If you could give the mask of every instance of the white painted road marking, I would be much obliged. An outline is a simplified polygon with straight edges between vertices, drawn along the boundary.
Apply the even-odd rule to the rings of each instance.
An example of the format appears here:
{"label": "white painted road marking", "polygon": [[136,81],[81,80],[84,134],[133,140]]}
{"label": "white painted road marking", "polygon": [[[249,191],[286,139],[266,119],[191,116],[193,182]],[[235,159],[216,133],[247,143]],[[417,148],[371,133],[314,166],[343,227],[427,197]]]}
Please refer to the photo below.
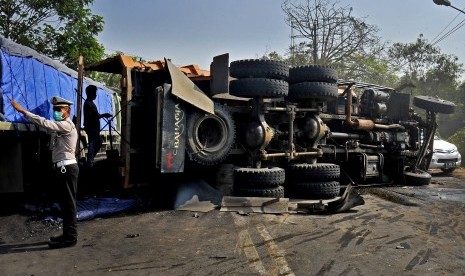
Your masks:
{"label": "white painted road marking", "polygon": [[275,242],[274,244],[273,239],[266,229],[264,225],[260,224],[256,226],[258,231],[264,240],[268,253],[271,257],[273,266],[270,275],[295,275],[290,268],[285,258],[285,252],[279,249]]}
{"label": "white painted road marking", "polygon": [[256,228],[263,240],[272,263],[269,271],[267,271],[261,259],[247,229],[248,219],[234,215],[233,218],[236,226],[246,228],[239,232],[238,239],[236,246],[235,253],[240,255],[243,250],[249,262],[249,266],[257,271],[261,275],[286,275],[293,276],[295,275],[290,268],[285,258],[285,252],[278,247],[269,233],[263,224],[256,225]]}

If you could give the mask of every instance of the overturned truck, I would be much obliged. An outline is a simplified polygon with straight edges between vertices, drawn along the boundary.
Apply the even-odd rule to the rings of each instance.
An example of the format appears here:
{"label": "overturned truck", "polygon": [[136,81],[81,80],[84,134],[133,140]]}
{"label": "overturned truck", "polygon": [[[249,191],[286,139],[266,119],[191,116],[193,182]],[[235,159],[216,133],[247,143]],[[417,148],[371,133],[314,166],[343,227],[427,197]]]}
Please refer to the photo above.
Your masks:
{"label": "overturned truck", "polygon": [[436,120],[437,113],[454,113],[454,103],[427,96],[413,96],[413,105],[422,110],[423,116],[419,116],[411,106],[411,95],[386,87],[364,83],[339,80],[335,68],[315,65],[292,67],[283,62],[258,59],[230,61],[227,53],[214,58],[209,71],[204,71],[195,66],[176,67],[170,60],[149,63],[137,62],[126,56],[116,56],[87,67],[86,69],[121,74],[122,137],[120,173],[124,188],[148,180],[155,174],[175,174],[189,172],[207,175],[223,164],[234,164],[234,195],[246,196],[285,197],[316,199],[334,198],[340,194],[341,188],[349,184],[384,184],[428,185],[432,177],[426,172],[432,155],[433,138],[437,127]]}

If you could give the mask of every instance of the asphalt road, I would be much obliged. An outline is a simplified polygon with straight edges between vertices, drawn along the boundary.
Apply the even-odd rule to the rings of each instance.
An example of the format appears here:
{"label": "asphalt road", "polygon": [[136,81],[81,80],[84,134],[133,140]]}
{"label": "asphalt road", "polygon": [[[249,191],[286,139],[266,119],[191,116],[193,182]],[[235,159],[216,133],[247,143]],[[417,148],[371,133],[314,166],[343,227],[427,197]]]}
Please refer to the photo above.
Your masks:
{"label": "asphalt road", "polygon": [[365,204],[345,213],[329,215],[289,214],[276,215],[264,214],[240,214],[215,210],[203,213],[185,211],[157,210],[89,221],[79,223],[79,241],[75,247],[49,251],[45,242],[52,235],[59,234],[60,229],[15,213],[0,216],[0,275],[237,275],[465,275],[465,183],[461,179],[435,174],[433,183],[426,187],[404,187],[364,188],[359,190],[365,200]]}

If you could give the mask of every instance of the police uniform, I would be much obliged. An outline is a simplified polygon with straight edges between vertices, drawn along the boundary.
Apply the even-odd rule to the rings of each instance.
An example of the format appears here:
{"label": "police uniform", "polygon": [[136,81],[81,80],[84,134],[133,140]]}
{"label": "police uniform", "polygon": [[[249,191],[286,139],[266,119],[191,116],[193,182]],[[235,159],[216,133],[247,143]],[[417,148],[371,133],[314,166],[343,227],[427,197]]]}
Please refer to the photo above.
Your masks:
{"label": "police uniform", "polygon": [[[28,119],[35,124],[40,126],[52,132],[50,144],[52,152],[52,161],[57,179],[60,198],[60,206],[62,210],[63,218],[63,236],[52,238],[48,245],[55,248],[74,245],[77,240],[77,218],[76,203],[77,185],[79,172],[79,168],[76,161],[75,152],[78,139],[78,134],[75,125],[69,117],[60,121],[54,121],[46,119],[30,112],[26,110],[25,114]],[[54,107],[71,106],[72,102],[60,97],[54,97],[50,100]]]}

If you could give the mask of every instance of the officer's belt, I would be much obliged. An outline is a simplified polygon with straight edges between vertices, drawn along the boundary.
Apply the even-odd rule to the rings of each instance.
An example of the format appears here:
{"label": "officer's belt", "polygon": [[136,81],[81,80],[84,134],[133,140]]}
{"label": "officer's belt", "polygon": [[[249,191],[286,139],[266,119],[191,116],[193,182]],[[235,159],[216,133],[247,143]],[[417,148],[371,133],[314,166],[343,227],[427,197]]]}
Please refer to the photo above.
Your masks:
{"label": "officer's belt", "polygon": [[55,163],[54,164],[55,167],[58,168],[64,167],[64,166],[72,164],[76,164],[78,162],[74,159],[69,159],[71,160],[62,160]]}

